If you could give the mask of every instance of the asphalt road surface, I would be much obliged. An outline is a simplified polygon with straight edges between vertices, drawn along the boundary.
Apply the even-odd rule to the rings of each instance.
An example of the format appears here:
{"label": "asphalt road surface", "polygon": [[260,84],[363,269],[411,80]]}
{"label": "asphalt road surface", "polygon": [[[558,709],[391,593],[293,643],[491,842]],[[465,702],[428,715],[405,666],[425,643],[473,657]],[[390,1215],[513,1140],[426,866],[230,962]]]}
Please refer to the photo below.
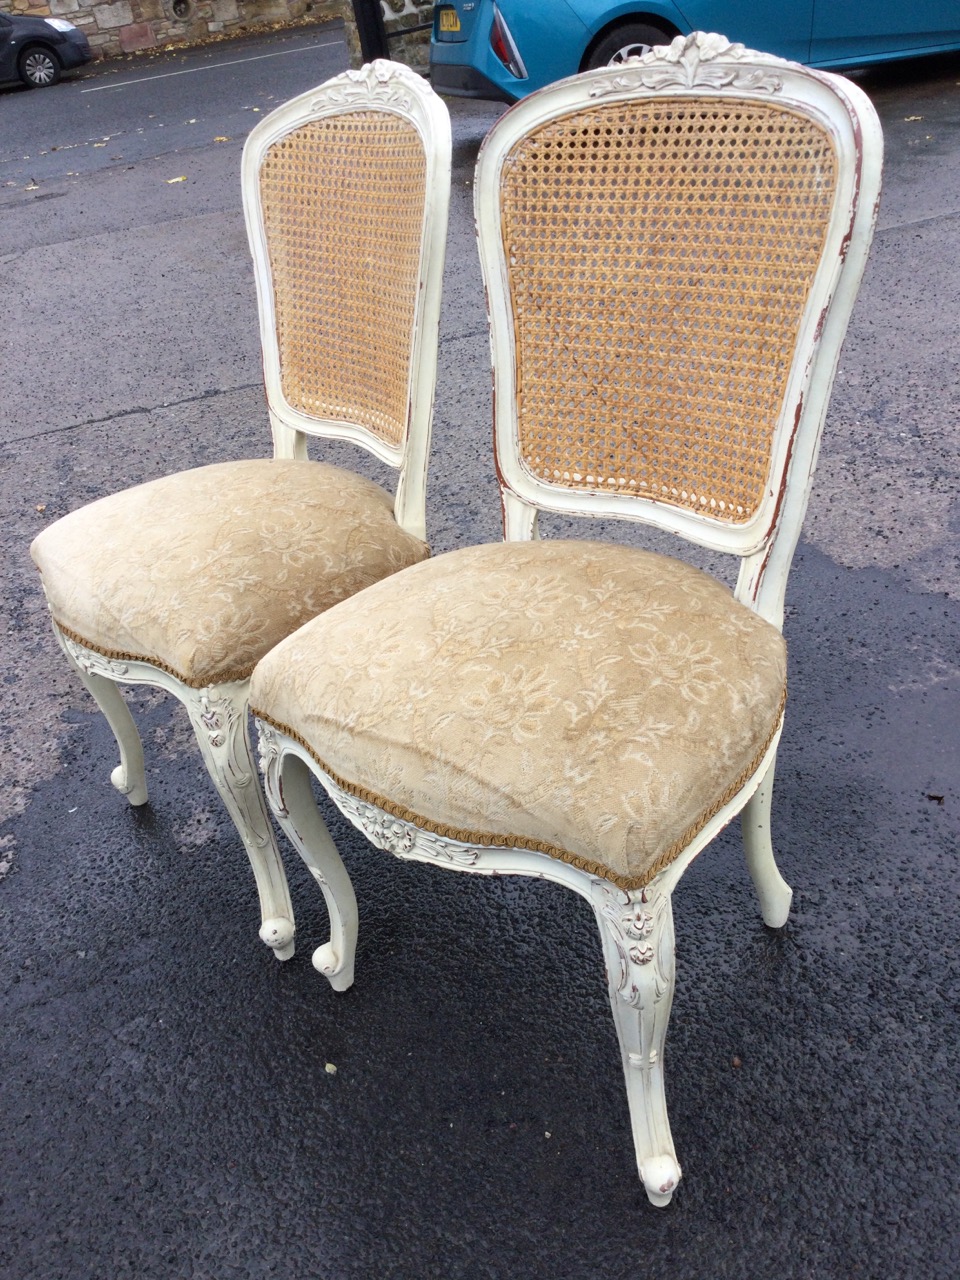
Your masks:
{"label": "asphalt road surface", "polygon": [[[960,834],[960,517],[957,415],[960,391],[960,63],[945,58],[862,75],[884,121],[888,159],[880,227],[837,380],[814,495],[789,590],[790,704],[778,771],[774,826],[781,867],[797,892],[789,925],[777,934],[763,929],[732,828],[692,866],[676,896],[678,987],[667,1047],[668,1103],[684,1180],[669,1211],[649,1209],[635,1174],[623,1087],[592,919],[581,901],[548,884],[451,876],[379,855],[334,816],[330,825],[353,875],[362,914],[356,987],[337,997],[308,961],[327,925],[317,889],[290,858],[300,950],[281,967],[258,941],[255,894],[239,840],[207,783],[180,708],[142,689],[131,696],[147,745],[152,804],[134,812],[109,786],[115,744],[55,647],[26,545],[46,521],[118,487],[198,463],[269,452],[252,281],[239,202],[239,148],[259,113],[341,69],[347,58],[336,27],[318,27],[195,51],[121,60],[47,92],[0,91],[0,427],[5,665],[0,711],[4,787],[0,793],[0,1275],[41,1280],[261,1280],[620,1278],[955,1280],[960,1249],[960,978],[957,841]],[[491,457],[488,343],[470,212],[472,162],[499,105],[454,102],[455,176],[429,509],[429,534],[437,552],[500,534]],[[589,535],[642,537],[590,525]],[[333,456],[379,476],[344,450]]]}
{"label": "asphalt road surface", "polygon": [[83,177],[121,162],[132,164],[174,151],[203,149],[217,133],[244,139],[256,114],[305,90],[344,69],[346,54],[341,27],[328,25],[303,27],[265,37],[219,42],[193,49],[154,53],[96,64],[47,93],[17,87],[0,92],[0,179],[6,189],[28,183]]}

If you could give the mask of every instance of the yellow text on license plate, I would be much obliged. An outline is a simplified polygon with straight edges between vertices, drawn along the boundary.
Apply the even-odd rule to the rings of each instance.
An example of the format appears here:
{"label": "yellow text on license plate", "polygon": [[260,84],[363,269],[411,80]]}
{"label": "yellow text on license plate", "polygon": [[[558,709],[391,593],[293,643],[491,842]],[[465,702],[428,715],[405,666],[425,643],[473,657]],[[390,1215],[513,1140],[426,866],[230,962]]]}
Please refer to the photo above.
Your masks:
{"label": "yellow text on license plate", "polygon": [[454,8],[445,7],[440,10],[439,19],[439,29],[443,32],[460,32],[461,26],[458,12]]}

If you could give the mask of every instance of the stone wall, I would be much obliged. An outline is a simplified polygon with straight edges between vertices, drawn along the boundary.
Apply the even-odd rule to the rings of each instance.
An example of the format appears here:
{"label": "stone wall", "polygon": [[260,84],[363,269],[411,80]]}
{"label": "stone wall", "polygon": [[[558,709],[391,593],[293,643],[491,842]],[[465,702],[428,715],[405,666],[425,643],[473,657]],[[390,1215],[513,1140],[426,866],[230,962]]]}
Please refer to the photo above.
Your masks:
{"label": "stone wall", "polygon": [[424,72],[429,67],[430,30],[415,32],[408,35],[395,34],[402,30],[432,21],[435,0],[381,0],[388,34],[391,58]]}
{"label": "stone wall", "polygon": [[[343,18],[348,27],[354,26],[351,0],[104,0],[100,3],[83,0],[3,0],[3,9],[13,13],[63,17],[84,30],[97,56],[111,56],[171,45],[193,45],[219,36],[238,35],[261,26]],[[433,5],[432,0],[381,0],[388,32],[431,20]],[[389,41],[392,58],[423,68],[429,61],[429,31]],[[347,32],[351,51],[356,44],[355,30]]]}

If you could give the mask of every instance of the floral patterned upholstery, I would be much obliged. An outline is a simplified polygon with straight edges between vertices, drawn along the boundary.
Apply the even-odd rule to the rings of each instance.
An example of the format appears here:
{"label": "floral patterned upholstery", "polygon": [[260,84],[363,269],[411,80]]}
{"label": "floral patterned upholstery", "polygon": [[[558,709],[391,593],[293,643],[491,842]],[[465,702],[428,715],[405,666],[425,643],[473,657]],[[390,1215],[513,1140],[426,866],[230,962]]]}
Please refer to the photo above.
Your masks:
{"label": "floral patterned upholstery", "polygon": [[96,501],[62,518],[38,536],[31,547],[55,621],[66,634],[108,657],[146,660],[194,687],[246,678],[266,651],[306,621],[375,581],[426,558],[428,546],[396,525],[391,496],[373,482],[344,470],[318,462],[264,459],[217,464],[165,477]]}
{"label": "floral patterned upholstery", "polygon": [[786,651],[780,631],[734,600],[726,586],[686,564],[652,553],[594,542],[534,541],[472,547],[435,558],[369,589],[302,627],[266,656],[252,675],[251,704],[256,714],[300,740],[342,787],[420,825],[466,842],[537,848],[629,888],[641,886],[677,855],[756,770],[780,722],[785,694]]}

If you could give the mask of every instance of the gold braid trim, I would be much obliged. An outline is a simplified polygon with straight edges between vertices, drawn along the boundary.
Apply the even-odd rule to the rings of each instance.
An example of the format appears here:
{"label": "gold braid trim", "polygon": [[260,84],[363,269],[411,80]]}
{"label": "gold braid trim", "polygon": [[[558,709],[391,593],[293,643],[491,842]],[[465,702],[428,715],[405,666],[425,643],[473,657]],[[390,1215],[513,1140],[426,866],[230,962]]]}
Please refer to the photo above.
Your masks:
{"label": "gold braid trim", "polygon": [[154,656],[150,656],[111,649],[95,644],[54,618],[55,625],[63,635],[77,644],[110,660],[122,662],[140,662],[154,667],[172,676],[188,687],[195,689],[249,679],[255,663],[251,662],[244,668],[220,673],[201,679],[187,677],[173,667]]}
{"label": "gold braid trim", "polygon": [[302,746],[323,772],[344,792],[424,831],[468,845],[509,849],[514,848],[538,852],[569,864],[595,877],[606,880],[627,891],[642,889],[683,852],[717,813],[730,802],[757,770],[782,723],[786,700],[785,686],[771,731],[751,763],[708,809],[666,850],[640,875],[623,875],[600,863],[573,853],[550,843],[523,836],[497,835],[460,829],[418,815],[404,806],[380,796],[375,792],[344,779],[321,760],[307,741],[292,728],[255,708],[251,708],[252,714]]}

